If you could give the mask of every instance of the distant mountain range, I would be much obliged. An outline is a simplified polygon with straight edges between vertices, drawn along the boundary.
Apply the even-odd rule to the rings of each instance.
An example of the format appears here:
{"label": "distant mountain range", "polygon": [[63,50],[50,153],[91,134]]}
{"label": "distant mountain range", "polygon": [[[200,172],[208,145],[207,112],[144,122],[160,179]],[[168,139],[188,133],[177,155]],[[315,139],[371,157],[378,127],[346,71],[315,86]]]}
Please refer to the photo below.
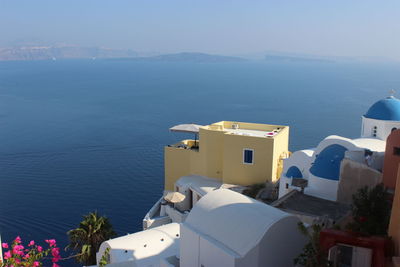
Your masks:
{"label": "distant mountain range", "polygon": [[73,59],[107,59],[124,60],[147,61],[163,61],[168,62],[172,61],[179,62],[234,62],[245,61],[246,59],[238,57],[215,55],[200,53],[185,53],[167,54],[152,56],[144,56],[132,50],[112,49],[93,47],[65,46],[20,46],[22,47],[0,48],[0,61],[37,60]]}
{"label": "distant mountain range", "polygon": [[226,56],[209,54],[201,53],[195,53],[183,52],[181,53],[170,54],[156,55],[158,56],[144,57],[129,58],[115,59],[118,60],[128,60],[143,61],[150,62],[148,61],[169,62],[210,62],[208,63],[217,62],[238,62],[247,61],[247,59],[242,58],[238,57]]}
{"label": "distant mountain range", "polygon": [[93,47],[65,46],[20,46],[22,47],[0,48],[0,61],[21,60],[40,60],[57,59],[100,58],[132,57],[136,57],[139,55],[135,51],[129,50],[122,50]]}
{"label": "distant mountain range", "polygon": [[187,52],[168,54],[161,54],[154,52],[141,53],[128,49],[114,49],[99,47],[85,47],[70,45],[47,46],[45,45],[29,45],[24,45],[4,48],[0,47],[0,61],[42,60],[69,59],[101,59],[124,60],[130,60],[152,62],[150,61],[165,62],[240,62],[251,60],[274,62],[326,62],[354,62],[361,61],[366,62],[371,61],[392,61],[389,59],[350,57],[324,56],[268,51],[262,52],[252,55],[252,54],[233,56],[218,55],[212,54]]}

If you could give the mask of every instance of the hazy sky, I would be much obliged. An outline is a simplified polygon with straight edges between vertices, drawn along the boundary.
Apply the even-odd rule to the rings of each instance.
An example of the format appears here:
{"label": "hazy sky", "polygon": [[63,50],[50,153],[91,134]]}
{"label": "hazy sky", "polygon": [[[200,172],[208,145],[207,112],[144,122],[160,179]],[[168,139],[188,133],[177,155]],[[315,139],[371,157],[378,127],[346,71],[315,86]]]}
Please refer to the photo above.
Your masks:
{"label": "hazy sky", "polygon": [[244,1],[206,0],[165,0],[161,1],[107,0],[0,0],[0,46],[28,43],[55,44],[71,44],[89,46],[103,46],[113,48],[129,48],[139,51],[174,52],[183,51],[193,51],[226,54],[242,54],[266,51],[277,51],[323,55],[383,57],[400,60],[400,1],[396,0],[373,1],[365,0],[338,0],[330,1],[284,0],[266,1],[248,0]]}

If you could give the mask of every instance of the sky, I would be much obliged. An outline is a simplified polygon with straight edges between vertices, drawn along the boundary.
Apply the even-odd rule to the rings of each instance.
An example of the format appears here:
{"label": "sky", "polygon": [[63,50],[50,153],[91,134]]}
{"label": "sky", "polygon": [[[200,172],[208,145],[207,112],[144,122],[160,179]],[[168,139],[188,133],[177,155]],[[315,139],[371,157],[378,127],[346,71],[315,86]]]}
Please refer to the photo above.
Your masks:
{"label": "sky", "polygon": [[95,46],[124,49],[130,49],[141,52],[173,53],[178,52],[200,52],[230,55],[241,55],[262,53],[271,51],[328,56],[385,58],[400,61],[400,1],[396,0],[375,1],[365,0],[337,0],[333,1],[287,0],[245,0],[241,1],[211,0],[196,1],[192,0],[144,0],[140,1],[132,0],[0,0],[0,46],[8,46],[32,44],[51,45],[63,44],[85,46]]}

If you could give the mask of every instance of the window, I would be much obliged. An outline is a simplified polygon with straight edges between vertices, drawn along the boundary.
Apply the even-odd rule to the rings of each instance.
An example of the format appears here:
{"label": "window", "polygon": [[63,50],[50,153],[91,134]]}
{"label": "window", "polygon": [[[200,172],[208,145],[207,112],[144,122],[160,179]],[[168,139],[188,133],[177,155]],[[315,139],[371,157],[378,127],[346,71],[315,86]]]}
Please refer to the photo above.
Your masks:
{"label": "window", "polygon": [[254,162],[254,150],[252,149],[244,149],[243,154],[243,163],[246,164],[253,164]]}
{"label": "window", "polygon": [[393,155],[400,156],[400,147],[394,147],[393,150]]}
{"label": "window", "polygon": [[391,129],[391,133],[392,132],[398,129],[395,127]]}
{"label": "window", "polygon": [[372,258],[372,249],[368,248],[351,246],[344,244],[338,244],[330,248],[328,255],[328,260],[332,262],[332,266],[371,266]]}

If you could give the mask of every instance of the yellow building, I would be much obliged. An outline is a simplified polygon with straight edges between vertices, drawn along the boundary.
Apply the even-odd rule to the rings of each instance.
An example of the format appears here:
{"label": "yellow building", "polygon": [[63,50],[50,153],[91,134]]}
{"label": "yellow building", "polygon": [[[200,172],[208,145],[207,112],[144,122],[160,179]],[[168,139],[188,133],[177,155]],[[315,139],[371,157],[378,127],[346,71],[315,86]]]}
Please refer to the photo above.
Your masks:
{"label": "yellow building", "polygon": [[199,132],[199,140],[184,140],[176,144],[165,147],[165,190],[174,190],[174,184],[180,177],[190,175],[199,175],[217,179],[224,183],[242,185],[248,185],[270,181],[274,182],[280,177],[280,173],[282,169],[282,159],[288,156],[289,127],[285,126],[224,121],[200,127]]}

